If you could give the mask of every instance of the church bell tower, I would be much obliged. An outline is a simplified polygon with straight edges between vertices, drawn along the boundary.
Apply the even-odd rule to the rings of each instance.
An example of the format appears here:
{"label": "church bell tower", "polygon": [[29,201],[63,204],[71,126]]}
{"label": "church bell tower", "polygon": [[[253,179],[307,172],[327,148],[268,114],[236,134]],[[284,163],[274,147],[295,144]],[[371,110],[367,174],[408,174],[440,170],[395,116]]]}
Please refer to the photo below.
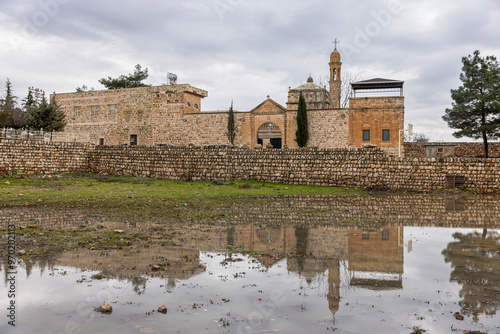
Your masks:
{"label": "church bell tower", "polygon": [[333,109],[337,109],[341,107],[340,105],[341,99],[341,64],[342,66],[340,54],[335,47],[334,51],[331,53],[329,67],[330,65],[330,93],[331,105]]}

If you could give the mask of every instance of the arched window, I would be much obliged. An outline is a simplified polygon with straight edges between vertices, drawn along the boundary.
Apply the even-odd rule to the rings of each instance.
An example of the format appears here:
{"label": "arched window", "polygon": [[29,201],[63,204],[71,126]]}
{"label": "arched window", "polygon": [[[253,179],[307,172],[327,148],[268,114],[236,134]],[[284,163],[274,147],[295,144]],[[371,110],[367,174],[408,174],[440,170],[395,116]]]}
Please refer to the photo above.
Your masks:
{"label": "arched window", "polygon": [[198,104],[195,103],[194,106],[194,108],[198,109],[199,108]]}
{"label": "arched window", "polygon": [[186,102],[186,106],[190,107],[191,106],[190,102]]}

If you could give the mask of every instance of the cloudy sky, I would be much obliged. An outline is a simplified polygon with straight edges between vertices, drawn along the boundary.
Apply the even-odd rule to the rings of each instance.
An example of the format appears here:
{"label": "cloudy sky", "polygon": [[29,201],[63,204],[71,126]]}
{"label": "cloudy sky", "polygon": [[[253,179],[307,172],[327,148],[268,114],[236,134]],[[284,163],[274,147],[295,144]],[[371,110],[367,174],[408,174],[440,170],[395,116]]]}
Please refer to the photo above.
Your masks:
{"label": "cloudy sky", "polygon": [[332,42],[336,37],[339,41],[338,49],[342,56],[343,71],[362,80],[378,77],[405,80],[405,123],[413,123],[415,131],[424,133],[433,140],[453,140],[452,131],[441,118],[446,108],[451,106],[450,89],[460,86],[461,58],[479,49],[483,55],[500,56],[500,2],[496,0],[308,0],[182,0],[146,0],[142,1],[120,0],[2,0],[0,7],[0,78],[3,96],[5,79],[11,80],[15,94],[21,98],[26,96],[28,87],[33,86],[49,92],[70,92],[83,85],[104,90],[98,82],[99,78],[131,73],[137,63],[149,69],[148,84],[160,85],[166,82],[166,72],[178,74],[178,83],[187,83],[210,92],[202,105],[203,110],[227,110],[232,99],[236,110],[249,111],[269,96],[282,105],[286,105],[288,87],[296,87],[306,82],[309,75],[318,80],[327,76],[329,57],[334,47]]}

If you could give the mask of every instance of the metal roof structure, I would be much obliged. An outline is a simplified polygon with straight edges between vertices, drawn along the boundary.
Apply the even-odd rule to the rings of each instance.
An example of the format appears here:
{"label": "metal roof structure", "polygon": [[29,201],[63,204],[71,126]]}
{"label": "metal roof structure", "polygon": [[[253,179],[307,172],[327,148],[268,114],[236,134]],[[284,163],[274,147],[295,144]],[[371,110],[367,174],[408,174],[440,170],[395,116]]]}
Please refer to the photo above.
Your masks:
{"label": "metal roof structure", "polygon": [[389,92],[400,92],[400,95],[403,96],[403,89],[404,81],[395,80],[379,78],[369,79],[370,80],[359,81],[351,83],[353,91],[353,95],[355,98],[357,91],[362,91],[366,93]]}

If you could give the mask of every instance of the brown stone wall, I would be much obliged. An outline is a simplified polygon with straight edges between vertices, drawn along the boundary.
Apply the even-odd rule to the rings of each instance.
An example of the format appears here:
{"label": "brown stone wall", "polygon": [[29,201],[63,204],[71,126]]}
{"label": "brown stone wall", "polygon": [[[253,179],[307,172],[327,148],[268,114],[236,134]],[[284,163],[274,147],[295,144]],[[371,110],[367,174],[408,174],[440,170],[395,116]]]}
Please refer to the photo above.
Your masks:
{"label": "brown stone wall", "polygon": [[[365,144],[372,144],[380,147],[392,155],[398,155],[399,147],[399,130],[404,129],[404,97],[364,97],[360,98],[350,98],[350,109],[351,109],[349,125],[349,147],[361,147]],[[366,141],[363,138],[363,130],[370,130],[370,139]],[[383,140],[383,130],[389,130],[389,141]]]}
{"label": "brown stone wall", "polygon": [[381,149],[300,149],[278,150],[212,149],[208,148],[154,147],[102,147],[98,146],[91,158],[91,170],[98,173],[175,179],[206,180],[220,179],[225,180],[244,179],[280,183],[346,187],[424,190],[438,190],[447,187],[446,175],[465,176],[465,188],[479,192],[500,192],[500,161],[496,159],[471,159],[463,158],[446,159],[442,162],[435,159],[398,158],[387,156]]}
{"label": "brown stone wall", "polygon": [[0,142],[0,174],[5,175],[10,172],[14,174],[46,174],[73,173],[85,171],[89,171],[89,155],[94,146],[89,144],[69,143],[48,143],[25,140],[8,140],[2,139]]}
{"label": "brown stone wall", "polygon": [[352,149],[292,149],[274,150],[227,148],[209,148],[121,146],[97,146],[76,144],[2,140],[0,144],[0,171],[5,174],[10,171],[25,174],[44,174],[82,172],[94,172],[104,174],[195,180],[259,180],[267,182],[327,186],[419,190],[417,191],[438,190],[447,187],[447,176],[465,176],[464,188],[479,192],[500,192],[500,159],[452,158],[440,161],[436,159],[400,158],[390,157],[378,148]]}
{"label": "brown stone wall", "polygon": [[78,134],[87,134],[87,141],[98,145],[101,138],[105,145],[120,145],[130,143],[130,135],[137,135],[137,144],[142,145],[153,145],[161,143],[188,144],[184,139],[186,135],[185,127],[182,123],[184,114],[193,113],[199,113],[201,106],[201,99],[209,95],[206,91],[187,85],[146,87],[61,94],[54,95],[59,104],[66,114],[68,122],[64,132],[66,137],[78,139]]}
{"label": "brown stone wall", "polygon": [[[440,145],[455,145],[455,155],[458,157],[483,157],[483,142],[475,142],[435,143],[430,142],[428,143],[406,142],[408,143],[404,143],[404,153],[406,157],[424,158],[426,154],[425,151],[425,145],[433,144]],[[488,142],[489,149],[488,149],[490,157],[500,157],[500,142]]]}
{"label": "brown stone wall", "polygon": [[[349,109],[338,109],[336,110],[314,110],[308,112],[308,118],[310,139],[307,145],[308,147],[331,148],[345,148],[349,147]],[[295,130],[293,133],[295,139]]]}

